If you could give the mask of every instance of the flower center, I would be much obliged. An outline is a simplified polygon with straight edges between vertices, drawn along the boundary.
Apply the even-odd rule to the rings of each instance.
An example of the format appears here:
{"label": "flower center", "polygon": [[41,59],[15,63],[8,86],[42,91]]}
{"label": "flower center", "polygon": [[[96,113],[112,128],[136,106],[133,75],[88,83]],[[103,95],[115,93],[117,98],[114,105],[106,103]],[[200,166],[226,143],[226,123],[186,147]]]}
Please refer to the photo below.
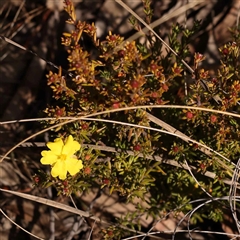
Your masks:
{"label": "flower center", "polygon": [[67,157],[67,155],[65,154],[61,154],[59,158],[61,159],[59,160],[65,161]]}

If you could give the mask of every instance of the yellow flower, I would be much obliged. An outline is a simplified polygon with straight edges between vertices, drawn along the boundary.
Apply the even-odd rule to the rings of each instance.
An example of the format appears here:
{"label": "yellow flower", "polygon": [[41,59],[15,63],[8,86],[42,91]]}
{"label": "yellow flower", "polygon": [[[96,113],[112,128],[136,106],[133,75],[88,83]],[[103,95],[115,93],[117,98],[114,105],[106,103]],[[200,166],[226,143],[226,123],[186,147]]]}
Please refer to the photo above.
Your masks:
{"label": "yellow flower", "polygon": [[74,141],[72,135],[70,135],[66,140],[65,145],[63,142],[61,138],[56,138],[53,142],[49,142],[48,141],[47,146],[50,150],[45,150],[41,152],[42,157],[40,161],[44,165],[52,165],[51,174],[54,177],[58,177],[62,180],[66,179],[67,175],[67,172],[69,172],[71,176],[75,175],[77,173],[83,168],[82,161],[77,159],[77,157],[73,154],[76,152],[80,149],[80,144],[76,141]]}

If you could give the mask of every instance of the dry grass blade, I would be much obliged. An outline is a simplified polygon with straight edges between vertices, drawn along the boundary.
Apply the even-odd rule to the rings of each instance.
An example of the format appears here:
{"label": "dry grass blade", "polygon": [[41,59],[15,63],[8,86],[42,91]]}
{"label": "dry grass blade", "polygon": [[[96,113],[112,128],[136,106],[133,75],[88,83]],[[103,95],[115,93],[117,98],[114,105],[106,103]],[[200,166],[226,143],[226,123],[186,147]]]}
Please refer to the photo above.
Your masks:
{"label": "dry grass blade", "polygon": [[15,15],[13,20],[10,24],[10,28],[8,29],[7,36],[9,36],[12,28],[13,28],[14,25],[21,11],[22,10],[26,0],[23,0],[18,9]]}
{"label": "dry grass blade", "polygon": [[237,165],[234,171],[232,179],[232,182],[229,193],[229,202],[231,210],[233,217],[234,220],[238,231],[239,234],[240,232],[240,223],[238,219],[237,213],[236,198],[237,193],[237,189],[236,185],[237,185],[239,180],[240,164],[240,159],[238,159]]}
{"label": "dry grass blade", "polygon": [[[1,163],[4,159],[6,157],[15,149],[22,144],[27,141],[34,137],[39,135],[50,130],[78,120],[84,119],[89,117],[102,115],[107,113],[111,113],[120,111],[143,108],[150,108],[148,107],[154,108],[158,107],[159,108],[169,108],[167,107],[173,108],[177,108],[181,109],[188,108],[186,109],[204,110],[204,111],[220,113],[228,115],[236,116],[240,119],[240,116],[236,114],[219,111],[211,109],[196,107],[183,106],[163,105],[157,105],[153,106],[147,106],[129,107],[116,109],[108,110],[97,113],[90,114],[86,116],[83,116],[72,119],[65,122],[63,122],[47,128],[38,132],[25,139],[16,145],[7,152],[0,160]],[[181,136],[182,139],[185,139],[185,141],[190,141],[197,144],[202,147],[212,151],[213,152],[227,161],[230,162],[230,160],[226,158],[222,155],[208,147],[191,139],[188,137]],[[230,171],[234,171],[231,169],[225,164],[220,160],[218,160],[220,164]],[[166,132],[172,135],[177,136],[177,134]],[[156,129],[160,132],[162,130]],[[119,124],[124,124],[120,122]],[[139,126],[137,127],[141,127],[143,126]]]}
{"label": "dry grass blade", "polygon": [[[149,113],[147,113],[148,118],[153,122],[158,125],[165,129],[171,133],[177,134],[177,136],[186,142],[192,142],[196,143],[194,140],[193,140],[189,137],[184,134],[171,126],[165,122],[155,117]],[[218,152],[214,151],[211,152],[207,147],[199,143],[196,144],[200,145],[199,146],[199,150],[210,157],[212,157],[212,153],[213,152],[216,153]],[[219,159],[216,159],[224,168],[229,170],[231,173],[233,170],[227,166],[224,162]],[[221,155],[223,158],[229,162],[231,161],[227,159]]]}
{"label": "dry grass blade", "polygon": [[[101,222],[103,224],[110,225],[114,225],[114,224],[100,219],[100,218],[93,216],[88,212],[77,209],[73,207],[68,206],[55,201],[40,197],[35,196],[28,194],[18,192],[9,190],[1,189],[0,187],[0,191],[12,194],[18,196],[22,198],[36,202],[52,207],[66,211],[85,217],[89,218],[97,222]],[[138,231],[136,231],[132,229],[122,225],[116,225],[119,227],[130,232],[136,233],[139,234],[145,234],[145,233]],[[154,239],[163,239],[158,237],[154,236],[153,236]]]}
{"label": "dry grass blade", "polygon": [[[38,58],[42,60],[48,64],[52,66],[58,70],[59,70],[59,67],[53,63],[49,61],[43,57],[40,56],[36,53],[26,48],[12,40],[8,38],[1,35],[0,34],[0,39],[1,39],[6,42],[11,44],[19,48],[32,54]],[[67,74],[72,77],[74,76],[70,73]]]}
{"label": "dry grass blade", "polygon": [[[161,41],[164,46],[168,49],[177,57],[178,57],[178,54],[163,40],[153,29],[150,25],[149,25],[139,16],[130,8],[124,3],[120,0],[114,0],[130,13],[136,18],[149,30]],[[190,73],[194,73],[194,71],[182,58],[181,61],[190,72]]]}
{"label": "dry grass blade", "polygon": [[15,222],[8,216],[7,215],[0,207],[0,211],[3,215],[5,217],[13,224],[23,231],[30,235],[31,236],[32,236],[37,239],[41,240],[45,240],[44,239],[37,236],[28,231],[19,225]]}
{"label": "dry grass blade", "polygon": [[[190,9],[195,8],[193,7],[199,6],[199,7],[205,4],[205,2],[204,0],[202,1],[196,1],[188,3],[172,12],[168,13],[167,13],[162,17],[148,25],[153,29],[163,23],[184,13]],[[125,40],[124,42],[129,42],[137,40],[140,37],[145,34],[149,31],[148,27],[145,26],[141,31],[134,34],[130,37]]]}
{"label": "dry grass blade", "polygon": [[[181,138],[183,140],[188,143],[194,143],[198,145],[199,146],[199,150],[201,151],[210,157],[212,157],[212,153],[216,154],[217,155],[225,160],[235,167],[237,166],[229,159],[224,156],[218,152],[203,144],[199,142],[192,139],[186,135],[182,133],[166,123],[151,115],[151,118],[153,122],[163,127],[168,129],[168,131],[161,130],[156,128],[141,126],[142,125],[131,124],[126,122],[122,122],[110,120],[100,119],[86,118],[82,118],[82,120],[89,120],[96,121],[105,122],[122,125],[131,126],[133,127],[146,129],[154,131],[160,132],[174,136]],[[219,164],[226,169],[227,169],[230,173],[234,171],[221,160],[217,158],[214,158],[214,160],[218,161]]]}
{"label": "dry grass blade", "polygon": [[[59,203],[55,201],[39,197],[28,194],[23,193],[9,190],[1,189],[0,187],[0,191],[12,194],[28,200],[34,201],[49,206],[63,210],[76,214],[77,214],[84,217],[91,217],[89,213],[87,212],[82,211],[72,207],[68,206],[64,204]],[[96,218],[96,221],[100,221],[100,219],[98,218],[93,217],[94,221]]]}
{"label": "dry grass blade", "polygon": [[[165,129],[171,133],[174,133],[178,135],[179,137],[180,138],[187,142],[192,140],[192,139],[178,130],[171,126],[170,125],[149,113],[146,113],[149,120]],[[205,154],[209,156],[212,156],[212,153],[208,150],[205,148],[200,147],[199,149]]]}
{"label": "dry grass blade", "polygon": [[[139,128],[144,128],[172,135],[178,137],[187,142],[195,143],[199,145],[199,149],[208,156],[212,156],[212,152],[214,152],[226,160],[230,161],[220,154],[198,142],[190,138],[168,124],[148,113],[146,113],[151,121],[167,130],[168,132],[159,129],[140,126],[133,124],[126,123],[108,120],[102,119],[96,119],[87,117],[73,118],[58,118],[61,119],[70,119],[71,121],[75,121],[80,119],[90,121],[97,121],[108,122],[116,124],[122,124]],[[160,162],[163,162],[170,165],[188,170],[188,166],[184,164],[180,164],[173,160],[169,159],[165,160],[160,156],[150,156],[152,155],[143,156],[143,154],[139,154],[139,157],[143,157]],[[83,147],[88,147],[97,150],[105,151],[110,152],[119,152],[115,148],[106,146],[93,145],[89,144],[83,144]],[[26,143],[25,141],[20,143],[16,146],[23,147],[28,147],[33,145],[32,143]],[[203,174],[206,176],[214,179],[216,176],[216,174],[208,171]],[[232,169],[231,169],[218,158],[218,162],[232,173]],[[134,157],[135,153],[132,150],[125,151],[130,155]],[[224,179],[223,182],[229,185],[233,182],[227,179]],[[34,143],[34,145],[40,147],[45,145],[41,143]],[[191,166],[191,169],[196,170],[195,166]],[[44,120],[53,120],[53,118],[47,118]],[[60,123],[61,126],[69,122]],[[112,111],[117,111],[116,109]],[[55,127],[59,125],[58,123]],[[236,187],[239,188],[239,186]],[[45,119],[40,119],[43,120]],[[15,121],[10,121],[13,122]]]}

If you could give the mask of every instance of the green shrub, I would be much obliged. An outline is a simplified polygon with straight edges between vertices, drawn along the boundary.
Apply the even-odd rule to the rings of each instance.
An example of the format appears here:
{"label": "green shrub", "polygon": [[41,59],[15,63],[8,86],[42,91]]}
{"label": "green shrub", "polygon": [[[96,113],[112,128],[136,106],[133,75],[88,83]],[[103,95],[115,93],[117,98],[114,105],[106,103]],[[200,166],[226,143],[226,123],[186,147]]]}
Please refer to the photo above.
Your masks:
{"label": "green shrub", "polygon": [[[200,53],[191,54],[188,45],[196,34],[201,23],[197,21],[190,30],[176,23],[169,35],[169,44],[174,51],[168,50],[164,56],[162,50],[164,46],[162,41],[153,37],[152,33],[147,34],[145,42],[125,42],[123,37],[110,33],[103,42],[97,39],[95,25],[76,20],[74,6],[67,0],[65,10],[69,13],[68,23],[73,26],[72,32],[63,34],[62,43],[68,50],[69,69],[67,73],[60,69],[58,73],[51,72],[47,75],[48,83],[52,90],[54,103],[45,110],[46,116],[56,118],[50,124],[65,123],[64,117],[79,117],[79,119],[58,127],[53,135],[63,139],[71,135],[82,145],[76,156],[83,162],[83,168],[74,176],[68,175],[65,180],[43,175],[39,184],[43,186],[56,185],[59,194],[67,195],[79,191],[86,191],[94,187],[109,188],[110,193],[117,192],[131,202],[136,198],[140,198],[148,204],[149,208],[137,205],[135,214],[130,214],[118,221],[122,224],[134,228],[139,215],[146,213],[157,219],[165,212],[173,210],[186,212],[198,206],[196,199],[227,196],[230,189],[227,179],[233,177],[233,171],[239,155],[239,120],[224,112],[238,112],[240,84],[239,67],[239,29],[232,29],[233,41],[220,48],[221,63],[215,74],[201,67],[205,57]],[[203,221],[205,217],[218,221],[222,219],[225,202],[214,201],[197,211],[192,215],[191,222]],[[92,56],[80,43],[80,38],[90,37],[98,56]],[[144,1],[146,20],[150,24],[152,13],[149,1]],[[109,231],[116,237],[124,233],[115,228],[104,232],[106,239],[110,238]],[[140,30],[140,26],[137,20],[132,18],[133,27]],[[185,61],[190,58],[193,60],[188,65]]]}

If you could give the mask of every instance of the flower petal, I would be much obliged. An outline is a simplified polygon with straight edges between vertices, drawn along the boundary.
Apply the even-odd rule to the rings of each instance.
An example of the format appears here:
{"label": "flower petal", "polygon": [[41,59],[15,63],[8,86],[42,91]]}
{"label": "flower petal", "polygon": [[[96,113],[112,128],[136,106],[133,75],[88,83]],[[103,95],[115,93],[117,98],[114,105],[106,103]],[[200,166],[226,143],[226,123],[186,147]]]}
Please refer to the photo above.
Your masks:
{"label": "flower petal", "polygon": [[66,179],[67,175],[67,171],[65,162],[61,161],[57,161],[56,164],[54,164],[53,168],[52,166],[51,175],[54,177],[58,177],[62,180]]}
{"label": "flower petal", "polygon": [[52,165],[53,164],[57,161],[58,157],[56,154],[51,151],[47,151],[45,150],[41,152],[42,157],[40,161],[43,165],[48,165],[48,164]]}
{"label": "flower petal", "polygon": [[53,141],[55,142],[48,142],[47,145],[49,149],[57,155],[60,155],[62,151],[63,146],[64,146],[63,142],[61,138],[57,138]]}
{"label": "flower petal", "polygon": [[76,141],[74,141],[72,135],[69,135],[64,146],[62,150],[62,154],[67,154],[65,155],[71,156],[77,151],[80,149],[80,144]]}
{"label": "flower petal", "polygon": [[65,161],[67,170],[70,174],[72,176],[78,173],[80,170],[81,169],[83,168],[82,161],[75,158],[69,158]]}

